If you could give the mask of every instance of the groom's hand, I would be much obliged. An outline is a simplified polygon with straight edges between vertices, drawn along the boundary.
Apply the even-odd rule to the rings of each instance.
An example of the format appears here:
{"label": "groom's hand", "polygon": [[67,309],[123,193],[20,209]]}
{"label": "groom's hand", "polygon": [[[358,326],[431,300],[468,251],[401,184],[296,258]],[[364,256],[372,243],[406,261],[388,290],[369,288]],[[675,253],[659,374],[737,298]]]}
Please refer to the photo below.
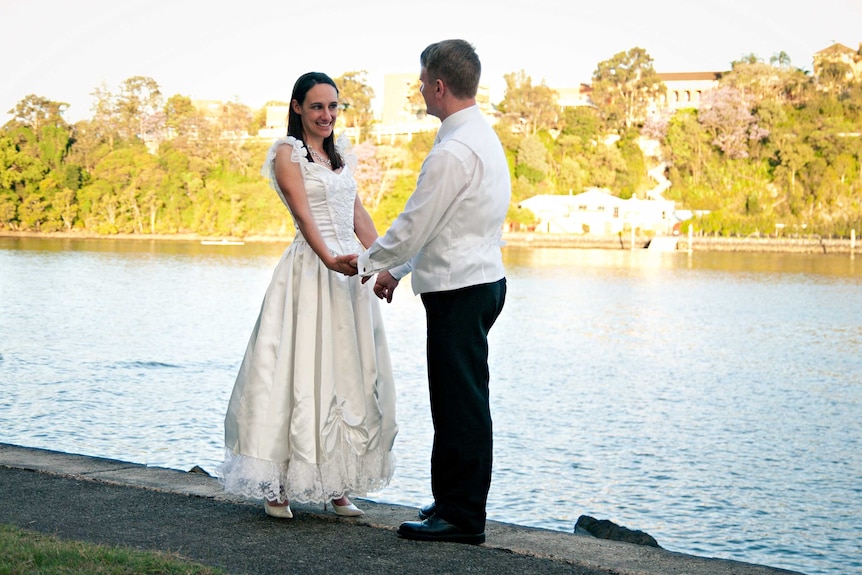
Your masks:
{"label": "groom's hand", "polygon": [[344,255],[336,256],[335,261],[335,269],[347,276],[352,276],[358,273],[357,263],[358,257],[356,254]]}
{"label": "groom's hand", "polygon": [[[393,297],[394,291],[397,287],[399,283],[388,271],[378,273],[374,288],[374,291],[378,298],[387,300],[387,303],[391,303]],[[363,278],[364,281],[367,278]]]}

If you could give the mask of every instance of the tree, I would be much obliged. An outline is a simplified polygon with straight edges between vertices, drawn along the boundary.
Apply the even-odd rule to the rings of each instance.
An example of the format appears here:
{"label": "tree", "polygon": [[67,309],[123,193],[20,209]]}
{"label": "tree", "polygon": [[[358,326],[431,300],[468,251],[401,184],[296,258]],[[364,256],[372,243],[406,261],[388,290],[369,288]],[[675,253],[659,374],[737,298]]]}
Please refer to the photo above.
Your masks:
{"label": "tree", "polygon": [[[31,130],[25,127],[21,127],[7,131],[6,135],[0,135],[0,180],[0,191],[4,191],[17,203],[23,200],[26,195],[34,190],[49,170],[35,152],[37,148],[32,144],[35,140]],[[23,146],[20,142],[22,138],[26,138]]]}
{"label": "tree", "polygon": [[251,162],[244,157],[243,136],[247,135],[252,122],[252,114],[250,108],[238,102],[227,102],[221,106],[215,129],[215,136],[213,143],[218,154],[221,158],[229,163],[230,169],[243,175],[247,174]]}
{"label": "tree", "polygon": [[252,125],[252,113],[249,107],[239,102],[234,101],[230,101],[223,104],[220,109],[218,120],[222,136],[226,135],[235,138],[248,133],[249,129]]}
{"label": "tree", "polygon": [[62,224],[62,228],[66,231],[71,230],[78,215],[78,208],[75,191],[65,188],[55,193],[53,199],[51,209],[52,220]]}
{"label": "tree", "polygon": [[828,61],[819,65],[817,75],[818,80],[821,85],[828,90],[837,92],[844,91],[853,78],[853,70],[849,63],[839,61]]}
{"label": "tree", "polygon": [[589,158],[588,173],[588,182],[594,186],[612,189],[617,187],[617,178],[618,174],[626,170],[626,163],[618,146],[601,143],[595,147],[595,153]]}
{"label": "tree", "polygon": [[564,157],[560,163],[557,178],[558,191],[567,192],[580,193],[585,187],[584,180],[585,182],[586,173],[581,164],[576,158],[568,157]]}
{"label": "tree", "polygon": [[189,97],[177,94],[170,97],[167,101],[164,108],[165,118],[165,123],[170,139],[195,137],[199,129],[202,122],[202,116],[192,103]]}
{"label": "tree", "polygon": [[780,51],[779,53],[774,54],[770,59],[770,64],[777,67],[782,68],[789,69],[791,66],[791,60],[788,54],[784,51]]}
{"label": "tree", "polygon": [[47,217],[46,210],[48,203],[37,193],[31,193],[24,197],[18,208],[18,220],[22,229],[36,231],[41,231],[41,226]]}
{"label": "tree", "polygon": [[522,138],[517,153],[517,162],[515,168],[515,176],[518,178],[523,178],[534,184],[538,183],[546,179],[549,171],[549,165],[547,161],[547,150],[541,140],[535,136],[527,136]]}
{"label": "tree", "polygon": [[0,229],[16,229],[17,225],[17,207],[18,203],[17,198],[10,194],[1,190],[0,191]]}
{"label": "tree", "polygon": [[496,107],[513,126],[520,126],[526,135],[532,135],[541,130],[547,130],[556,126],[559,118],[558,93],[547,86],[543,80],[540,85],[534,86],[531,78],[522,70],[516,73],[504,74],[506,85],[503,99]]}
{"label": "tree", "polygon": [[756,118],[749,109],[749,104],[741,92],[734,88],[725,87],[715,90],[710,90],[704,94],[698,114],[698,118],[701,123],[712,135],[712,143],[721,149],[728,158],[745,158],[749,156],[748,147],[749,140],[763,140],[769,133],[757,125]]}
{"label": "tree", "polygon": [[115,99],[115,107],[117,118],[122,130],[122,134],[126,139],[138,138],[143,140],[149,138],[162,138],[161,129],[164,123],[163,114],[163,100],[158,83],[151,78],[142,76],[136,76],[126,79],[121,85],[120,92]]}
{"label": "tree", "polygon": [[750,54],[737,61],[732,62],[732,67],[731,71],[723,75],[719,85],[735,88],[741,92],[743,96],[755,104],[768,99],[773,99],[781,101],[795,101],[805,92],[800,88],[808,83],[805,72],[791,68],[789,58],[783,52],[773,57],[770,64],[765,63],[754,54]]}
{"label": "tree", "polygon": [[649,104],[665,93],[666,88],[653,67],[652,59],[645,50],[635,47],[626,52],[618,53],[608,60],[599,63],[592,77],[592,100],[601,111],[609,126],[621,131],[643,122]]}
{"label": "tree", "polygon": [[592,107],[582,106],[576,106],[563,109],[561,128],[561,135],[569,135],[577,138],[581,146],[593,145],[601,139],[604,132],[604,127],[602,119],[596,109]]}
{"label": "tree", "polygon": [[[671,179],[675,184],[667,191],[672,195],[682,193],[688,182],[695,187],[703,184],[704,174],[710,152],[709,147],[709,136],[704,128],[697,120],[697,112],[693,110],[680,110],[672,117],[667,127],[667,134],[664,142],[663,155],[671,169]],[[668,199],[683,200],[682,196],[677,195]]]}
{"label": "tree", "polygon": [[589,166],[596,156],[598,146],[603,146],[604,124],[597,110],[592,107],[578,106],[563,109],[559,134],[554,142],[553,151],[554,167],[558,193],[580,193],[590,182]]}
{"label": "tree", "polygon": [[164,143],[159,147],[158,158],[161,169],[165,176],[160,182],[159,191],[159,197],[163,208],[160,220],[152,223],[151,227],[157,232],[178,233],[186,229],[184,217],[192,203],[193,196],[202,185],[205,178],[201,167],[203,162],[194,160],[185,147],[178,146],[178,138]]}
{"label": "tree", "polygon": [[68,153],[72,138],[72,127],[61,117],[68,105],[33,95],[28,95],[15,106],[12,119],[4,126],[6,133],[12,136],[21,151],[42,161],[49,170],[62,170],[62,162]]}
{"label": "tree", "polygon": [[103,141],[107,144],[108,150],[112,150],[116,140],[120,138],[118,114],[115,103],[115,97],[104,83],[90,92],[94,99],[94,103],[92,107],[93,116],[88,125],[89,138],[91,145],[95,146],[95,142]]}
{"label": "tree", "polygon": [[806,164],[814,158],[814,150],[793,133],[788,132],[779,135],[775,138],[776,154],[778,164],[775,168],[775,174],[779,181],[785,184],[785,198],[792,213],[797,214],[802,210],[802,195],[797,186],[797,176]]}
{"label": "tree", "polygon": [[374,116],[372,108],[372,101],[375,95],[373,90],[367,82],[366,77],[367,72],[363,70],[347,72],[334,80],[339,87],[339,93],[345,126],[354,130],[356,135],[356,142],[360,143],[370,137],[371,131],[374,124]]}
{"label": "tree", "polygon": [[[72,128],[62,117],[66,104],[29,94],[13,109],[13,118],[2,128],[5,133],[0,151],[0,165],[3,169],[0,191],[5,190],[3,205],[3,223],[11,227],[41,231],[54,231],[61,228],[59,213],[51,208],[54,196],[66,188],[72,192],[80,186],[80,168],[67,160],[73,140]],[[10,210],[10,201],[16,205],[15,211]]]}
{"label": "tree", "polygon": [[180,95],[175,95],[170,97],[164,107],[165,126],[168,140],[160,143],[159,150],[160,156],[163,148],[170,151],[177,151],[190,158],[196,158],[199,171],[210,169],[216,162],[215,157],[226,144],[219,136],[228,128],[223,126],[221,120],[224,116],[228,118],[226,125],[240,130],[245,117],[241,108],[236,111],[237,120],[230,119],[235,110],[229,109],[226,113],[221,111],[217,119],[207,119],[204,114],[194,106],[190,98]]}
{"label": "tree", "polygon": [[380,160],[377,156],[378,147],[373,145],[369,140],[353,147],[357,157],[357,165],[354,175],[357,185],[358,194],[363,204],[370,209],[378,199],[377,192],[383,188],[382,184],[385,180],[388,172],[382,168]]}
{"label": "tree", "polygon": [[633,129],[624,133],[622,138],[616,144],[624,164],[621,169],[617,171],[615,182],[618,197],[628,199],[632,197],[641,197],[643,192],[648,188],[649,184],[648,174],[645,157],[638,143],[638,132]]}
{"label": "tree", "polygon": [[68,127],[68,123],[61,117],[68,107],[67,103],[52,101],[42,97],[30,94],[17,103],[16,107],[8,112],[13,116],[6,125],[5,128],[22,127],[29,127],[35,134],[39,134],[44,125]]}

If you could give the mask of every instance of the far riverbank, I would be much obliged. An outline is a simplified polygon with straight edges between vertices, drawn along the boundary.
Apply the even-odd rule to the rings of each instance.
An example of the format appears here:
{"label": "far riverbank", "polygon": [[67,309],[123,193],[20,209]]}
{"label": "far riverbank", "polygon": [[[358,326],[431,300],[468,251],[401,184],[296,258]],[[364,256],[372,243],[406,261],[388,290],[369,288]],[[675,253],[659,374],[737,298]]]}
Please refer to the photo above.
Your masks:
{"label": "far riverbank", "polygon": [[[738,237],[694,236],[689,247],[689,238],[685,236],[659,236],[655,237],[616,235],[609,236],[526,232],[505,232],[503,238],[507,245],[543,248],[619,249],[648,249],[653,242],[659,242],[661,251],[711,251],[828,254],[854,254],[859,248],[854,240],[813,237]],[[85,232],[53,232],[47,233],[0,230],[0,237],[60,239],[85,239],[183,241],[240,241],[248,243],[289,243],[293,236],[276,236],[214,237],[195,234],[124,234],[102,235]]]}
{"label": "far riverbank", "polygon": [[647,249],[655,241],[661,251],[688,251],[691,242],[691,251],[755,252],[825,254],[852,254],[860,248],[849,239],[838,239],[814,237],[739,237],[693,236],[690,243],[688,236],[660,236],[652,237],[642,236],[628,237],[624,234],[616,236],[603,236],[568,234],[558,234],[527,232],[504,233],[503,239],[512,245],[551,248],[622,249]]}

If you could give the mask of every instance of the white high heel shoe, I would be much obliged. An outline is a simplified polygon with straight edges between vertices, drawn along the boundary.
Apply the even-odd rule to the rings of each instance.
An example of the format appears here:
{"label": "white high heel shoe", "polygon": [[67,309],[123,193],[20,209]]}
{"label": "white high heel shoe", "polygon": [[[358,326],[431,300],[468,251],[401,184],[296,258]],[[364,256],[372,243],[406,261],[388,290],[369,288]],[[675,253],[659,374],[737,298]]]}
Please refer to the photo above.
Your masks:
{"label": "white high heel shoe", "polygon": [[264,500],[264,506],[266,514],[273,517],[285,519],[289,519],[293,518],[293,514],[291,510],[289,505],[270,505],[268,501]]}
{"label": "white high heel shoe", "polygon": [[336,514],[340,516],[353,517],[364,516],[364,511],[355,506],[352,502],[349,502],[348,505],[340,505],[336,504],[333,499],[331,504]]}

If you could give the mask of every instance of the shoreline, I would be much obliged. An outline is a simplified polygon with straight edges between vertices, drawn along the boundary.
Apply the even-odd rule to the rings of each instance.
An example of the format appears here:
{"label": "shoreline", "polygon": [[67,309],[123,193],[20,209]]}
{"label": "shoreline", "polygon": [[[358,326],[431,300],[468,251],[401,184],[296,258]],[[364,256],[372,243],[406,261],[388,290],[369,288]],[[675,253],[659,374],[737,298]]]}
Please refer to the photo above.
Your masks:
{"label": "shoreline", "polygon": [[[217,478],[193,469],[187,472],[117,460],[16,445],[0,442],[0,486],[6,497],[0,511],[0,522],[29,530],[51,533],[71,540],[92,541],[164,551],[177,551],[197,562],[237,572],[279,575],[286,572],[285,556],[271,550],[283,548],[293,565],[307,573],[452,573],[461,565],[471,565],[475,575],[572,575],[664,575],[668,573],[686,573],[690,575],[803,575],[796,571],[737,560],[691,554],[598,536],[582,531],[554,531],[489,520],[486,525],[487,541],[480,545],[415,542],[398,538],[395,532],[402,520],[415,518],[415,508],[358,498],[367,514],[357,518],[340,518],[316,505],[292,504],[296,517],[288,524],[265,516],[258,502],[225,493]],[[330,550],[334,546],[350,550],[349,562],[340,567]],[[238,525],[244,536],[236,538]]]}
{"label": "shoreline", "polygon": [[[506,245],[516,247],[626,250],[649,249],[653,239],[661,241],[660,252],[700,251],[747,252],[814,254],[849,254],[852,258],[860,248],[854,240],[813,237],[801,238],[782,237],[778,238],[698,236],[692,237],[690,248],[688,236],[657,236],[653,238],[644,236],[626,237],[619,235],[608,236],[525,232],[504,232],[502,238]],[[103,235],[87,232],[27,232],[0,230],[0,238],[64,239],[71,240],[191,241],[234,241],[248,243],[290,243],[294,235],[278,236],[255,235],[243,236],[208,236],[196,234],[123,234]]]}

